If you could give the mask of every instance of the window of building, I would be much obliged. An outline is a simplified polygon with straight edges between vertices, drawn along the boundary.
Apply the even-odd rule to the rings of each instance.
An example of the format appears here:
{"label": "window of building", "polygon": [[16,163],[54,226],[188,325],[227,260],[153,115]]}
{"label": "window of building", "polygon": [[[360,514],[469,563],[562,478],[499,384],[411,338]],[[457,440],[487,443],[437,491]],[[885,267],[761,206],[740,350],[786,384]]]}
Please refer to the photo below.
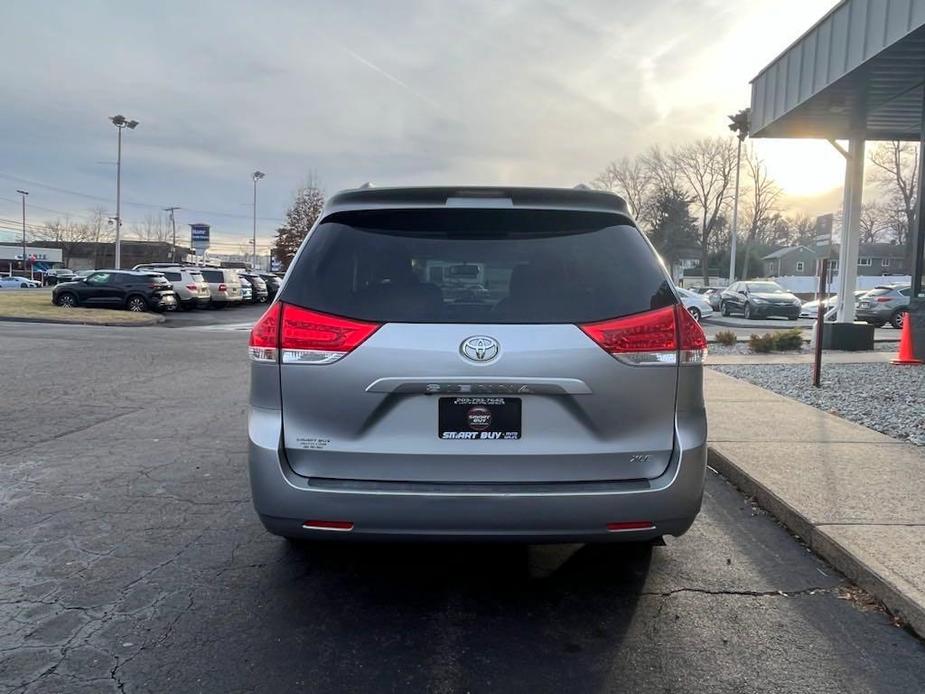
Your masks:
{"label": "window of building", "polygon": [[891,263],[891,259],[889,257],[885,257],[881,259],[881,267],[889,267]]}
{"label": "window of building", "polygon": [[828,268],[829,272],[834,272],[838,270],[838,260],[836,259],[829,259],[828,262]]}
{"label": "window of building", "polygon": [[805,264],[804,261],[798,261],[796,264],[796,272],[803,272],[805,268]]}
{"label": "window of building", "polygon": [[862,257],[858,259],[858,266],[870,267],[872,264],[872,259],[869,257]]}

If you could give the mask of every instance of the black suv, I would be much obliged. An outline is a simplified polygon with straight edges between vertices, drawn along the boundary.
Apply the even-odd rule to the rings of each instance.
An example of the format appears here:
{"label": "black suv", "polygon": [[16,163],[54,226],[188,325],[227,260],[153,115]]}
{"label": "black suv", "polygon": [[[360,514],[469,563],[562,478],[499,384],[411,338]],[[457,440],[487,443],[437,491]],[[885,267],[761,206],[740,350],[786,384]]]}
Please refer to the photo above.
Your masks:
{"label": "black suv", "polygon": [[239,272],[239,275],[247,279],[252,285],[251,303],[266,303],[269,298],[269,290],[268,285],[259,273],[252,272]]}
{"label": "black suv", "polygon": [[134,312],[174,310],[177,308],[177,298],[171,284],[162,274],[146,271],[100,270],[76,281],[56,284],[52,294],[54,304],[65,307],[93,307],[119,309],[123,308]]}

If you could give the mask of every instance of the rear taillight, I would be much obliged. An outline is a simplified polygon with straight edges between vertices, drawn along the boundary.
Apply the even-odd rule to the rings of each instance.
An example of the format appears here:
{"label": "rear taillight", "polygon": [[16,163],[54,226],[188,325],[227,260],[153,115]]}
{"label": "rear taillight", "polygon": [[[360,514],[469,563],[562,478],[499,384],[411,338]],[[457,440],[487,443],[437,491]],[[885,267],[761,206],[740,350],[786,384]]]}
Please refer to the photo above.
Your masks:
{"label": "rear taillight", "polygon": [[252,361],[274,363],[278,361],[279,332],[281,308],[282,304],[276,303],[269,307],[252,328],[249,340],[249,355]]}
{"label": "rear taillight", "polygon": [[893,299],[892,298],[887,296],[883,296],[881,297],[877,297],[876,300],[879,303],[885,303],[889,302]]}
{"label": "rear taillight", "polygon": [[285,364],[328,364],[337,361],[353,350],[373,334],[381,324],[348,319],[321,313],[291,305],[283,305],[280,333],[281,362]]}
{"label": "rear taillight", "polygon": [[193,284],[188,284],[187,286],[186,284],[186,289],[193,292],[198,291],[199,287],[197,285]]}
{"label": "rear taillight", "polygon": [[252,328],[249,345],[249,353],[252,360],[262,362],[280,362],[284,364],[329,364],[337,361],[357,347],[379,328],[380,324],[341,318],[278,302],[271,306]]}
{"label": "rear taillight", "polygon": [[633,365],[649,365],[700,364],[705,354],[707,343],[703,330],[694,318],[679,304],[635,315],[579,326],[592,340],[617,359]]}
{"label": "rear taillight", "polygon": [[227,291],[227,285],[224,283],[220,283],[218,286],[218,290],[219,292],[223,292]]}

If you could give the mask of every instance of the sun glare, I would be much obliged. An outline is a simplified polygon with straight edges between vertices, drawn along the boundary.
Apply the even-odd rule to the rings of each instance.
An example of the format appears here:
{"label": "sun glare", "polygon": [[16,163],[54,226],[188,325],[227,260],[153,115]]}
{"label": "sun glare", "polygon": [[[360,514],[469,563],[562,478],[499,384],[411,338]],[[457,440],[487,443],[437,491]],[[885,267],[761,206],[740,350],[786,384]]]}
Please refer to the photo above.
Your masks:
{"label": "sun glare", "polygon": [[828,142],[820,140],[754,140],[755,150],[766,163],[769,174],[783,190],[786,195],[795,196],[812,196],[821,194],[843,185],[845,173],[845,159]]}

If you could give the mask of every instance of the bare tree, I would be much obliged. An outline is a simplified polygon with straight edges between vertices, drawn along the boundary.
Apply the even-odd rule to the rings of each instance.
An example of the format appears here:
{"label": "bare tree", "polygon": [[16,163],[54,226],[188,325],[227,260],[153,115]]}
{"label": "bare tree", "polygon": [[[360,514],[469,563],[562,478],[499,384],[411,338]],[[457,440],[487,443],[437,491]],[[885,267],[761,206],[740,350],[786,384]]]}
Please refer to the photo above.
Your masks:
{"label": "bare tree", "polygon": [[[869,160],[873,166],[868,177],[884,194],[884,204],[891,209],[886,214],[891,220],[895,240],[901,244],[908,243],[911,237],[909,233],[915,223],[916,205],[916,180],[919,156],[918,146],[912,143],[896,141],[880,144],[871,150]],[[911,258],[914,250],[907,247],[907,255]]]}
{"label": "bare tree", "polygon": [[724,209],[730,197],[730,188],[734,175],[736,160],[736,146],[732,138],[705,138],[673,150],[671,158],[680,178],[684,183],[690,194],[699,218],[701,254],[701,262],[704,285],[709,283],[708,255],[711,239],[721,223]]}
{"label": "bare tree", "polygon": [[860,233],[860,242],[869,244],[882,241],[885,233],[889,231],[891,223],[888,210],[881,204],[876,202],[862,204],[861,214],[859,219]]}
{"label": "bare tree", "polygon": [[137,239],[142,241],[161,242],[167,242],[171,240],[172,232],[169,226],[164,219],[163,215],[159,214],[153,215],[148,213],[141,222],[137,222],[132,225],[132,230]]}
{"label": "bare tree", "polygon": [[35,236],[37,240],[55,243],[62,251],[62,261],[64,265],[68,266],[75,251],[81,243],[85,243],[88,239],[89,229],[88,225],[76,222],[67,217],[63,220],[59,219],[52,222],[48,222],[41,228],[36,231]]}
{"label": "bare tree", "polygon": [[746,233],[743,253],[741,278],[745,279],[749,278],[750,246],[763,234],[777,210],[777,206],[782,192],[780,188],[770,177],[764,162],[751,150],[745,157],[747,183],[745,191],[746,195],[742,205],[742,218],[745,223]]}
{"label": "bare tree", "polygon": [[600,175],[591,182],[595,188],[616,193],[625,199],[634,218],[640,220],[649,216],[647,208],[652,204],[650,199],[653,181],[652,174],[644,159],[639,157],[629,158],[623,157],[619,162],[615,161],[610,163]]}

